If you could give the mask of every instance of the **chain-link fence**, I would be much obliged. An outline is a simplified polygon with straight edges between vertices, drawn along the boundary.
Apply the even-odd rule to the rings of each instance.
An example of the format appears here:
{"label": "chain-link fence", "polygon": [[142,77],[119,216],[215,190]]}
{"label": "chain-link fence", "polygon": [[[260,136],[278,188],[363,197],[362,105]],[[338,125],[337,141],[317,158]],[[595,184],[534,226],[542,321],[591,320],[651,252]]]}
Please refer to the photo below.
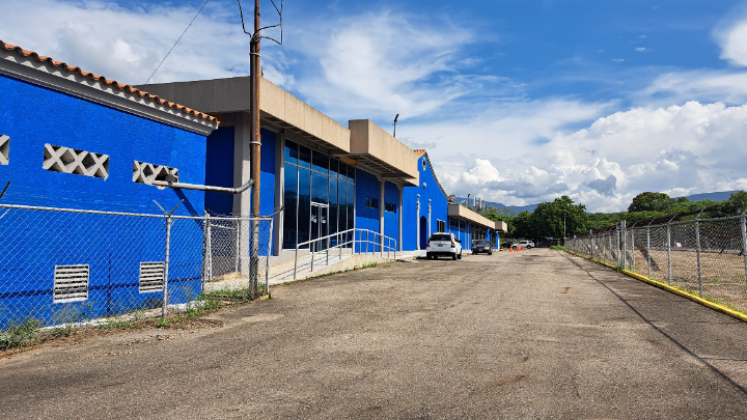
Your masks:
{"label": "chain-link fence", "polygon": [[578,253],[636,273],[677,288],[716,303],[747,313],[747,232],[745,228],[745,215],[714,219],[698,219],[646,226],[626,227],[625,222],[613,228],[565,239],[566,248]]}
{"label": "chain-link fence", "polygon": [[188,310],[204,301],[206,295],[227,290],[244,293],[251,297],[266,290],[273,222],[272,217],[255,218],[237,217],[190,217],[169,215],[120,213],[7,205],[0,205],[0,332],[28,322],[41,326],[52,326],[118,317],[144,318]]}

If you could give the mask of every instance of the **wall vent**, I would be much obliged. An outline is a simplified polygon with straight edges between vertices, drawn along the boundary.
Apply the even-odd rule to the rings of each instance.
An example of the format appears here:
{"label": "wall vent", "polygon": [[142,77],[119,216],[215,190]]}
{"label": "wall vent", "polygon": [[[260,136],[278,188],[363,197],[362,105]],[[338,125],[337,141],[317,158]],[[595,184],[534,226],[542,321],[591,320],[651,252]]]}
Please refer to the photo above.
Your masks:
{"label": "wall vent", "polygon": [[9,148],[10,138],[4,135],[0,135],[0,165],[9,165]]}
{"label": "wall vent", "polygon": [[148,163],[137,161],[133,161],[133,183],[149,184],[153,181],[169,181],[177,182],[179,178],[179,169],[161,165],[155,165]]}
{"label": "wall vent", "polygon": [[139,293],[147,293],[163,291],[164,279],[164,262],[140,262]]}
{"label": "wall vent", "polygon": [[109,174],[109,156],[55,145],[45,144],[43,169],[51,171],[67,173],[88,176],[98,178],[107,179]]}
{"label": "wall vent", "polygon": [[84,301],[88,299],[89,281],[89,265],[75,265],[55,266],[54,280],[53,303],[59,303]]}

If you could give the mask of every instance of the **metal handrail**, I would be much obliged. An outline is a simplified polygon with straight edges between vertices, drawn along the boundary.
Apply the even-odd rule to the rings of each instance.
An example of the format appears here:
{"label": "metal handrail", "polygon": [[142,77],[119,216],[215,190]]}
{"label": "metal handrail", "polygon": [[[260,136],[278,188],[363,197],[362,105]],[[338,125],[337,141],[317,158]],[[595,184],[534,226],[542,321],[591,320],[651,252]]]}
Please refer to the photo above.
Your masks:
{"label": "metal handrail", "polygon": [[[313,271],[314,265],[314,255],[322,252],[326,252],[326,264],[329,265],[329,253],[330,249],[339,249],[339,256],[342,257],[342,250],[347,248],[342,245],[347,245],[352,243],[352,251],[355,255],[356,236],[356,232],[359,232],[359,239],[360,249],[365,241],[366,246],[365,253],[367,254],[369,249],[368,244],[373,244],[374,247],[379,246],[379,251],[382,255],[386,247],[387,258],[391,257],[392,250],[396,259],[397,243],[396,239],[381,234],[381,233],[365,229],[358,229],[354,228],[338,232],[297,244],[295,250],[294,275],[292,279],[297,280],[298,252],[301,246],[308,245],[309,253],[311,257],[311,271]],[[324,251],[314,252],[311,244],[317,243],[321,241],[327,241],[327,246]],[[330,247],[328,241],[333,238],[337,238],[337,245]],[[346,236],[352,233],[352,240],[341,241],[344,234]],[[374,240],[378,234],[378,242],[369,240],[369,234],[374,234]],[[363,231],[366,235],[365,240],[363,238]],[[358,253],[364,253],[363,251]]]}

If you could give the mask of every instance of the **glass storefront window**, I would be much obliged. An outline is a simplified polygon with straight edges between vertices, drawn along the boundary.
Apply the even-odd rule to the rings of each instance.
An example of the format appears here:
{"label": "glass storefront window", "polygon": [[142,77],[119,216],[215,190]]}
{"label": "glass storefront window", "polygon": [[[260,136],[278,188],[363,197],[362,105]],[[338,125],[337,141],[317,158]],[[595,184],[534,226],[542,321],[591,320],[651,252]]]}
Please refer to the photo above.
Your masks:
{"label": "glass storefront window", "polygon": [[296,143],[286,140],[285,145],[285,161],[294,165],[298,164],[298,146]]}
{"label": "glass storefront window", "polygon": [[[298,243],[302,243],[310,240],[310,214],[311,192],[311,186],[310,171],[307,169],[299,168],[299,181],[298,232]],[[300,247],[304,249],[308,248],[308,244]]]}
{"label": "glass storefront window", "polygon": [[[302,243],[311,240],[311,203],[328,204],[326,232],[333,233],[354,228],[354,183],[347,181],[353,181],[355,168],[328,156],[287,140],[285,144],[284,206],[283,249],[294,249],[297,243]],[[308,249],[308,244],[300,247]],[[343,240],[351,240],[350,236]]]}
{"label": "glass storefront window", "polygon": [[299,165],[306,168],[310,168],[312,166],[310,165],[311,159],[311,151],[308,147],[302,146],[299,145]]}
{"label": "glass storefront window", "polygon": [[326,174],[321,174],[317,172],[312,172],[312,202],[327,204],[329,200],[328,182],[329,178]]}
{"label": "glass storefront window", "polygon": [[329,174],[329,156],[318,152],[313,152],[312,157],[312,169],[325,174]]}
{"label": "glass storefront window", "polygon": [[348,183],[347,186],[347,229],[354,229],[354,203],[355,195],[354,188],[355,188],[354,184]]}
{"label": "glass storefront window", "polygon": [[[338,232],[338,179],[331,177],[327,179],[329,179],[329,233],[331,235]],[[337,246],[337,238],[332,236],[332,246]]]}
{"label": "glass storefront window", "polygon": [[285,205],[283,228],[283,248],[295,248],[297,232],[297,217],[298,167],[291,165],[285,165],[284,176],[284,207]]}
{"label": "glass storefront window", "polygon": [[344,181],[348,180],[347,179],[347,171],[348,165],[342,162],[339,162],[339,178]]}
{"label": "glass storefront window", "polygon": [[330,159],[330,169],[329,171],[330,177],[337,177],[338,175],[338,161],[335,159]]}

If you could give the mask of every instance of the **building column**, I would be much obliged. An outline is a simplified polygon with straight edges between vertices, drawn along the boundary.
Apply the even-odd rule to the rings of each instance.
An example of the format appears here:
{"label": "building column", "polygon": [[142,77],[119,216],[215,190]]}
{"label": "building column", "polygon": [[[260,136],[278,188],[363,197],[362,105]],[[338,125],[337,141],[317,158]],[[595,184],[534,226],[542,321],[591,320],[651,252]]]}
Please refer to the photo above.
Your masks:
{"label": "building column", "polygon": [[430,240],[431,232],[431,215],[432,211],[431,200],[430,198],[428,201],[428,217],[427,221],[428,233],[428,237]]}
{"label": "building column", "polygon": [[380,178],[379,201],[379,211],[380,225],[379,229],[380,237],[380,251],[383,252],[384,246],[384,233],[385,235],[384,228],[384,219],[385,211],[384,213],[385,201],[385,186],[386,180]]}
{"label": "building column", "polygon": [[417,202],[416,223],[416,250],[420,250],[419,240],[420,236],[420,199],[419,201],[420,196],[418,193],[417,198]]}
{"label": "building column", "polygon": [[[233,180],[234,187],[240,187],[251,179],[251,146],[252,136],[250,115],[244,112],[235,114],[234,157]],[[251,223],[247,220],[238,223],[237,228],[234,232],[240,237],[232,243],[238,243],[238,249],[234,250],[239,263],[239,270],[242,275],[249,275],[249,248]],[[248,218],[251,214],[250,208],[251,202],[251,192],[254,187],[244,193],[234,195],[233,206],[233,215]]]}
{"label": "building column", "polygon": [[398,185],[399,194],[398,213],[398,230],[399,228],[398,237],[398,246],[397,248],[399,252],[403,251],[403,247],[402,243],[403,237],[403,214],[402,216],[403,210],[403,185]]}
{"label": "building column", "polygon": [[[276,133],[276,153],[275,166],[276,170],[275,185],[275,210],[284,206],[284,155],[285,139],[284,132]],[[273,255],[279,255],[282,248],[284,216],[285,209],[274,216],[273,233]]]}

